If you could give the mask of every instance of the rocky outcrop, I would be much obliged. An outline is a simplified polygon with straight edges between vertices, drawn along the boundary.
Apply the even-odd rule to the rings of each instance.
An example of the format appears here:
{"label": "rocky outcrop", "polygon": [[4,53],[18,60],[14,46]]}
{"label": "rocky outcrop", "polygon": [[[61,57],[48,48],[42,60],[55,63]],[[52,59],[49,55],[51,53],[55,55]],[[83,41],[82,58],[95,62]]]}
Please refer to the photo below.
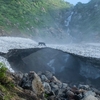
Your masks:
{"label": "rocky outcrop", "polygon": [[[53,74],[48,71],[42,73],[42,71],[40,74],[40,72],[36,74],[34,71],[32,71],[28,74],[27,72],[27,74],[31,76],[25,76],[29,78],[32,76],[33,76],[33,79],[31,84],[32,86],[32,90],[35,94],[37,97],[38,98],[44,99],[47,100],[67,100],[65,99],[70,100],[96,100],[100,99],[100,93],[97,94],[97,92],[93,91],[93,87],[88,86],[90,85],[79,84],[78,86],[65,83],[62,82],[56,78]],[[46,77],[46,74],[48,74],[48,77]],[[28,89],[24,87],[23,87],[21,88]],[[24,84],[23,82],[22,84]],[[22,79],[23,81],[23,78]]]}
{"label": "rocky outcrop", "polygon": [[100,42],[99,39],[100,41],[99,35],[100,37],[100,32],[99,34],[100,28],[99,22],[100,18],[100,1],[98,0],[90,0],[90,2],[86,4],[83,4],[80,2],[73,7],[70,11],[66,12],[66,15],[64,15],[68,18],[66,18],[64,24],[65,22],[65,28],[67,29],[67,33],[68,33],[72,36],[73,42],[78,42],[76,43],[85,42]]}
{"label": "rocky outcrop", "polygon": [[13,73],[8,70],[2,71],[1,69],[2,69],[6,68],[4,67],[3,66],[0,70],[3,74],[4,73],[3,77],[0,73],[0,100],[2,100],[6,97],[9,100],[42,100],[75,100],[99,100],[100,98],[100,91],[92,86],[91,86],[87,84],[81,83],[76,85],[76,83],[72,84],[73,83],[64,82],[56,78],[56,76],[52,73],[48,71],[40,72],[37,73],[33,71],[31,71],[27,73],[17,72],[13,72]]}

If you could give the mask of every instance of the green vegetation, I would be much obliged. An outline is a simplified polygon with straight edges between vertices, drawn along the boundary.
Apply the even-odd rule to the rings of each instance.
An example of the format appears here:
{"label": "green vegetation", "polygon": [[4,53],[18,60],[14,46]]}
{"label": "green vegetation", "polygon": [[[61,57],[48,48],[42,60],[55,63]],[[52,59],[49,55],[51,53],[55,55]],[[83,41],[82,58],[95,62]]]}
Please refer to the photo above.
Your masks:
{"label": "green vegetation", "polygon": [[14,79],[14,78],[10,72],[8,72],[6,66],[4,64],[0,63],[0,100],[34,100],[32,99],[36,100],[33,98],[35,97],[28,94],[30,93],[25,93],[25,91],[20,88],[17,88],[19,87],[14,84],[16,83]]}
{"label": "green vegetation", "polygon": [[33,30],[38,28],[38,29],[54,26],[55,24],[53,23],[58,22],[60,22],[58,21],[62,19],[60,18],[63,12],[64,11],[71,6],[69,3],[65,2],[62,0],[0,0],[0,27],[1,31],[4,30],[8,33],[10,33],[15,30],[16,30],[20,31],[18,32],[31,33],[35,31]]}
{"label": "green vegetation", "polygon": [[14,86],[13,82],[9,79],[8,75],[6,74],[7,70],[6,66],[4,64],[0,63],[0,84],[1,84],[7,87],[8,88],[14,87]]}
{"label": "green vegetation", "polygon": [[11,99],[13,95],[10,95],[10,92],[7,92],[11,89],[14,88],[14,82],[13,84],[12,80],[10,80],[9,76],[7,74],[7,69],[5,65],[1,63],[0,64],[0,94],[1,92],[0,96],[0,100],[11,100],[10,97]]}

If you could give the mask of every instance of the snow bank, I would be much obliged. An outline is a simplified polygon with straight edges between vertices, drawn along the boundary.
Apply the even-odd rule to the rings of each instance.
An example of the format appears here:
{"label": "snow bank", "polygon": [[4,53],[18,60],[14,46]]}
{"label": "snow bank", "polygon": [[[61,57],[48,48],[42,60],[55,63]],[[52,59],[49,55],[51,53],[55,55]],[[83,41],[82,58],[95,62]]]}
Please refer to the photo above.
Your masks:
{"label": "snow bank", "polygon": [[7,53],[9,49],[18,49],[31,48],[35,47],[37,44],[38,43],[30,39],[26,38],[12,37],[0,37],[0,52],[2,52]]}

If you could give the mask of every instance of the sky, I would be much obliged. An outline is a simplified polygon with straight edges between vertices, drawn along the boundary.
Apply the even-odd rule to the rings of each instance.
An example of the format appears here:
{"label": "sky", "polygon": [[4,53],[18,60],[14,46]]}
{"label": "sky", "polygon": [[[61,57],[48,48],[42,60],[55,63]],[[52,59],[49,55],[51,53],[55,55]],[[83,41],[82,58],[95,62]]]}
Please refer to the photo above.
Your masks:
{"label": "sky", "polygon": [[74,5],[76,5],[78,2],[87,3],[91,0],[64,0],[66,1]]}

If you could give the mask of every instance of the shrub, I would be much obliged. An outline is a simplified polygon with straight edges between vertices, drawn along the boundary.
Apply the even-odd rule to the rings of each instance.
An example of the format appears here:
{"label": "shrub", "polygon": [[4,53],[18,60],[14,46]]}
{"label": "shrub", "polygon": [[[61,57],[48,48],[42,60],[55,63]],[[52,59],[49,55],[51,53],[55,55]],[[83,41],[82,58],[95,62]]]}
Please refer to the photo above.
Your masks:
{"label": "shrub", "polygon": [[12,87],[14,87],[14,85],[12,81],[12,80],[9,79],[10,75],[9,78],[6,73],[7,71],[7,70],[6,66],[2,63],[0,63],[0,83],[3,85],[9,87],[7,88]]}
{"label": "shrub", "polygon": [[0,63],[0,79],[2,79],[6,77],[6,73],[7,69],[3,63]]}

